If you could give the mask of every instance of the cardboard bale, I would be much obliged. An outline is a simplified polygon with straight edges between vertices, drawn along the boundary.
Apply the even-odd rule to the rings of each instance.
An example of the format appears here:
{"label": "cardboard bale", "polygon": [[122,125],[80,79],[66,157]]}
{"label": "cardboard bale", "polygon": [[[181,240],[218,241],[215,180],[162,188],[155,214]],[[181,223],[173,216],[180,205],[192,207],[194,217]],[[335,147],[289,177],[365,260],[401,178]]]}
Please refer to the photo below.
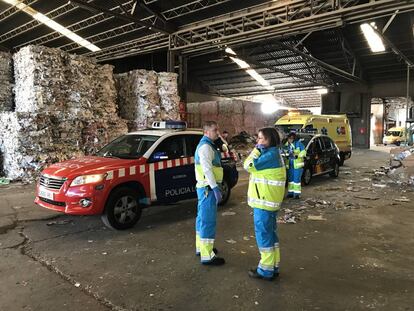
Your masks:
{"label": "cardboard bale", "polygon": [[207,101],[209,102],[204,102],[200,103],[200,111],[203,116],[206,115],[217,115],[218,113],[218,103],[215,101]]}
{"label": "cardboard bale", "polygon": [[163,112],[162,119],[165,120],[180,120],[179,109],[180,98],[178,95],[178,84],[177,82],[178,76],[176,73],[168,72],[161,72],[157,73],[158,79],[158,94],[160,98],[161,107]]}

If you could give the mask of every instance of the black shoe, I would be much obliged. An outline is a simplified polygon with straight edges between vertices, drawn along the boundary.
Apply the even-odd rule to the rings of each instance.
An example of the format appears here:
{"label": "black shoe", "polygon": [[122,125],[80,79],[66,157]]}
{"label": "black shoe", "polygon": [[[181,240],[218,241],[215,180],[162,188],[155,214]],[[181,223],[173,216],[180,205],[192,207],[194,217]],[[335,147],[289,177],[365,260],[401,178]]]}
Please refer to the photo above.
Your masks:
{"label": "black shoe", "polygon": [[225,264],[225,259],[220,257],[214,257],[211,261],[207,262],[202,262],[203,266],[204,265],[219,266]]}
{"label": "black shoe", "polygon": [[[215,248],[213,248],[213,252],[217,255],[218,254],[218,250]],[[200,253],[196,253],[196,256],[199,257],[200,257]]]}
{"label": "black shoe", "polygon": [[252,268],[254,269],[250,269],[248,272],[249,277],[253,278],[266,280],[268,281],[272,281],[279,275],[278,273],[271,277],[265,277],[263,276],[258,273],[256,268]]}
{"label": "black shoe", "polygon": [[287,194],[287,198],[293,198],[293,194]]}

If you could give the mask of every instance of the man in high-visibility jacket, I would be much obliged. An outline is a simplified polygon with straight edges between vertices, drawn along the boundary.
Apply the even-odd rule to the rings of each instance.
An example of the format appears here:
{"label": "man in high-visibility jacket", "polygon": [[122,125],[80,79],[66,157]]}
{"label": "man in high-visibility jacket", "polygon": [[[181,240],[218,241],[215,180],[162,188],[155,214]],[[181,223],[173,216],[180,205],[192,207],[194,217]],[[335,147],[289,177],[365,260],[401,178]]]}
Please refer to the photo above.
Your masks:
{"label": "man in high-visibility jacket", "polygon": [[244,162],[244,167],[250,174],[248,192],[248,205],[253,208],[255,231],[256,239],[261,257],[258,267],[249,271],[249,276],[255,278],[270,280],[279,275],[279,264],[280,260],[279,241],[277,234],[277,214],[284,197],[286,177],[286,171],[284,163],[279,150],[280,140],[279,136],[274,128],[262,128],[259,132],[256,146]]}
{"label": "man in high-visibility jacket", "polygon": [[286,166],[288,170],[288,197],[300,198],[301,192],[301,179],[303,171],[304,164],[304,160],[306,156],[306,151],[304,146],[297,138],[296,133],[292,132],[287,136],[287,141],[284,146],[284,151],[288,158],[288,161],[286,161]]}
{"label": "man in high-visibility jacket", "polygon": [[198,200],[196,224],[196,254],[201,257],[201,263],[205,265],[224,265],[225,259],[216,256],[217,251],[214,247],[214,243],[216,230],[216,224],[217,204],[222,200],[222,195],[219,186],[222,182],[223,178],[223,169],[221,166],[221,156],[214,143],[219,135],[217,122],[212,121],[206,121],[203,127],[204,135],[197,146],[195,154],[195,173],[197,182],[196,187]]}

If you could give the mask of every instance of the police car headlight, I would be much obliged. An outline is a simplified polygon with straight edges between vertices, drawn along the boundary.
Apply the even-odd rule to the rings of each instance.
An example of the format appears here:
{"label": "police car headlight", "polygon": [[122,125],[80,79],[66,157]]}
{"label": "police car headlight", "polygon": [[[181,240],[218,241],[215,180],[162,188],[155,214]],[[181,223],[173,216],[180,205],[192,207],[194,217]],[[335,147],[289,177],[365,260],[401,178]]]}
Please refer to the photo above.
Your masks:
{"label": "police car headlight", "polygon": [[91,175],[85,175],[79,176],[74,179],[71,184],[71,186],[77,186],[81,185],[88,184],[98,183],[104,180],[107,174],[95,174]]}

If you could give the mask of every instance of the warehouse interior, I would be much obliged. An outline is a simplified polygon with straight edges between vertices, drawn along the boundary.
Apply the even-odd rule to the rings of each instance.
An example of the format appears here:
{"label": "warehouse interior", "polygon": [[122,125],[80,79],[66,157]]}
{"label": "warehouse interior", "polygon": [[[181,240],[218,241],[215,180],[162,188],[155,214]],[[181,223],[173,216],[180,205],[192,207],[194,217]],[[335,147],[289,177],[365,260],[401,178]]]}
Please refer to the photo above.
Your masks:
{"label": "warehouse interior", "polygon": [[[414,304],[412,289],[414,285],[412,235],[414,191],[414,2],[408,0],[110,0],[0,0],[0,196],[0,272],[0,310],[80,309],[85,310],[177,310],[185,308],[204,310],[275,310],[361,310],[365,309],[410,310]],[[81,156],[90,161],[100,149],[122,135],[146,129],[159,120],[182,120],[191,128],[202,128],[206,121],[215,120],[221,132],[226,131],[230,148],[236,154],[239,180],[228,203],[217,210],[217,244],[229,263],[219,269],[198,267],[192,252],[196,199],[144,209],[141,221],[131,230],[114,231],[102,226],[98,216],[81,216],[53,211],[34,203],[43,169]],[[300,201],[284,199],[277,222],[280,231],[283,269],[279,278],[273,283],[252,283],[245,272],[256,263],[257,251],[251,213],[246,199],[249,175],[243,168],[243,162],[255,146],[257,131],[264,127],[275,127],[276,120],[291,115],[331,115],[346,118],[351,130],[349,139],[352,154],[339,169],[339,177],[320,176],[304,187]]]}

